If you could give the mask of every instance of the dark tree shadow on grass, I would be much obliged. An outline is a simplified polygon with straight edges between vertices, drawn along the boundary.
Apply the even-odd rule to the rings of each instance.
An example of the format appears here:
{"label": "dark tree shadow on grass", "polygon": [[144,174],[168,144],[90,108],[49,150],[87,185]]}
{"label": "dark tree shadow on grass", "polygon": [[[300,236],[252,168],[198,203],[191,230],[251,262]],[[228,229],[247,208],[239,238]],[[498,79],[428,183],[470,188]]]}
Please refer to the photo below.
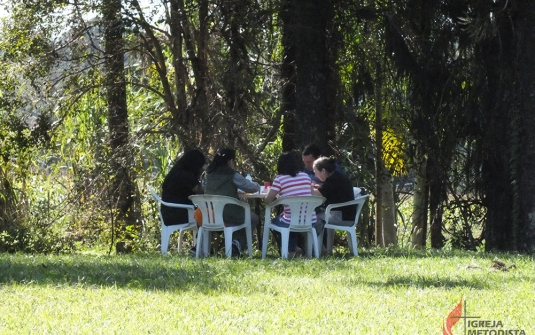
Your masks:
{"label": "dark tree shadow on grass", "polygon": [[[124,261],[125,257],[118,256],[102,257],[98,260],[93,260],[89,257],[83,258],[65,258],[61,256],[38,256],[31,261],[20,258],[15,258],[8,262],[4,256],[0,257],[0,285],[8,284],[47,285],[59,286],[63,285],[76,286],[114,287],[147,290],[163,290],[168,291],[181,290],[198,290],[204,292],[216,291],[228,286],[229,276],[221,276],[220,267],[214,267],[201,260],[192,263],[187,257],[161,258],[153,256],[148,257],[144,256],[128,256],[128,260]],[[232,264],[224,269],[232,271]],[[156,260],[156,264],[151,264],[151,260]],[[222,260],[228,262],[232,261]]]}
{"label": "dark tree shadow on grass", "polygon": [[[414,288],[421,289],[434,288],[453,289],[466,288],[482,290],[480,289],[490,289],[490,285],[485,282],[468,280],[464,279],[447,278],[420,276],[394,276],[387,279],[383,282],[379,281],[370,282],[366,282],[366,285],[382,288]],[[353,283],[358,285],[358,280]]]}
{"label": "dark tree shadow on grass", "polygon": [[[492,274],[487,267],[476,270],[467,270],[464,264],[459,264],[459,271],[478,271],[482,276],[465,278],[449,273],[439,274],[393,273],[389,276],[373,278],[360,276],[358,271],[369,263],[381,258],[398,259],[422,258],[422,256],[409,255],[400,253],[395,255],[362,252],[360,257],[324,257],[319,260],[285,260],[272,256],[265,260],[256,259],[232,260],[211,257],[207,259],[195,260],[187,256],[176,256],[164,257],[153,254],[139,254],[120,256],[92,256],[68,255],[60,256],[0,254],[0,285],[30,285],[115,287],[145,290],[180,291],[198,291],[204,293],[223,291],[244,294],[243,290],[236,282],[248,282],[249,289],[263,291],[262,285],[256,285],[260,273],[268,272],[274,276],[295,277],[296,282],[306,277],[312,280],[331,271],[348,273],[342,284],[346,286],[364,286],[380,288],[404,287],[409,288],[437,288],[454,289],[458,288],[489,289],[514,281],[533,281],[533,277],[525,273],[519,276],[512,270],[511,275],[504,276],[497,281],[485,279]],[[480,264],[493,260],[494,255],[482,254]],[[448,255],[436,254],[427,258],[442,258]],[[462,256],[454,254],[450,257]],[[470,259],[464,256],[464,261]]]}

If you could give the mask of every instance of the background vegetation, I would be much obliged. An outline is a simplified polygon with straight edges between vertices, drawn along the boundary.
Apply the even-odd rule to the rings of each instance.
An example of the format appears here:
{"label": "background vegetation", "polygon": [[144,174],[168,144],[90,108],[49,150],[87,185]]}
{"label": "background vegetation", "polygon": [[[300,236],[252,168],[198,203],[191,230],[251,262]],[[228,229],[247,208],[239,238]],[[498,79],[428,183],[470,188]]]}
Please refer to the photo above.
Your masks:
{"label": "background vegetation", "polygon": [[373,195],[359,227],[362,247],[389,246],[533,251],[535,244],[535,183],[532,172],[535,161],[535,116],[533,40],[530,18],[535,14],[535,5],[527,0],[436,0],[304,1],[290,0],[172,0],[161,2],[129,0],[64,2],[8,0],[4,5],[0,36],[0,245],[1,251],[62,252],[99,247],[118,252],[156,250],[159,242],[159,221],[154,203],[149,200],[146,184],[158,186],[173,160],[185,150],[196,147],[210,155],[219,148],[227,145],[239,150],[239,170],[260,181],[273,179],[276,156],[284,150],[300,150],[311,141],[319,144],[326,155],[335,155],[356,186]]}

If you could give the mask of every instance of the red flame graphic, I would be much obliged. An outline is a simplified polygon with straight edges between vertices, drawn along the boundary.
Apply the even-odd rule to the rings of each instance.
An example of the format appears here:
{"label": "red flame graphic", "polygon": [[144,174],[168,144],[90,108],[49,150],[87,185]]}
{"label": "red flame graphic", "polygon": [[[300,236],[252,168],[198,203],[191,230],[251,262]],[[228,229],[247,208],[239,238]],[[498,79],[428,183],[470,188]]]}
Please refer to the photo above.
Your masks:
{"label": "red flame graphic", "polygon": [[454,325],[459,321],[461,316],[462,316],[462,297],[458,305],[451,311],[446,319],[446,324],[443,323],[443,335],[453,335],[452,331],[451,330]]}

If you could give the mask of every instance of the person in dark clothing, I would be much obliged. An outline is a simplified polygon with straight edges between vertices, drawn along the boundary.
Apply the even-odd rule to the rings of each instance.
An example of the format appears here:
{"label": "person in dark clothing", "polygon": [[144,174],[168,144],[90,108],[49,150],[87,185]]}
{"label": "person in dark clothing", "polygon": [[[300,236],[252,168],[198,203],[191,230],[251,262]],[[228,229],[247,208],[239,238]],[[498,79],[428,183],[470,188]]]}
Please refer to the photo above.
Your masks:
{"label": "person in dark clothing", "polygon": [[[322,196],[326,198],[324,205],[316,209],[318,220],[325,224],[325,207],[331,204],[342,203],[354,200],[355,197],[353,188],[350,180],[336,169],[336,162],[334,158],[320,157],[313,162],[313,169],[315,174],[323,183],[314,190],[312,194]],[[339,207],[330,211],[329,224],[344,226],[349,226],[353,224],[356,215],[357,205],[351,205],[349,206]],[[325,233],[323,242],[324,246],[324,252],[329,252],[325,247],[327,236]]]}
{"label": "person in dark clothing", "polygon": [[[206,163],[206,158],[204,154],[198,150],[194,149],[186,152],[182,157],[175,161],[173,166],[166,176],[162,185],[162,200],[166,202],[185,204],[192,204],[191,200],[187,197],[191,195],[204,193],[204,190],[199,180],[204,170]],[[184,209],[162,206],[161,211],[165,225],[169,226],[188,222],[188,211]]]}
{"label": "person in dark clothing", "polygon": [[[304,166],[303,171],[308,174],[311,179],[313,183],[320,185],[323,181],[316,176],[313,169],[313,165],[316,159],[318,159],[321,155],[320,147],[315,144],[310,144],[305,147],[302,153],[302,159]],[[345,172],[337,162],[335,162],[335,170],[339,172],[340,174],[345,175]]]}
{"label": "person in dark clothing", "polygon": [[[316,188],[313,194],[325,197],[326,199],[324,205],[327,206],[334,203],[339,203],[354,200],[354,194],[351,182],[346,176],[337,171],[336,166],[336,162],[334,158],[320,157],[314,161],[313,168],[316,177],[322,181],[323,183]],[[340,223],[345,220],[354,220],[356,213],[356,206],[348,206],[339,208],[339,211],[332,211],[330,223],[335,224]],[[317,213],[319,219],[325,220],[324,212]]]}

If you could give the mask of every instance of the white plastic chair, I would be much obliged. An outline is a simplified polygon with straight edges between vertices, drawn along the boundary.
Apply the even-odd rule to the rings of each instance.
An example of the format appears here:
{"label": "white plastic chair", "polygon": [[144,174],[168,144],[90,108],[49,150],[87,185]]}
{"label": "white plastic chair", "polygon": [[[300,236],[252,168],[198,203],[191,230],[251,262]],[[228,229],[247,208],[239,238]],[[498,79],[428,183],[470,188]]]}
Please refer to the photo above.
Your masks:
{"label": "white plastic chair", "polygon": [[[369,195],[358,196],[355,200],[342,203],[331,204],[326,207],[325,214],[325,221],[324,230],[327,234],[327,252],[332,252],[334,240],[334,231],[339,230],[346,231],[348,236],[348,241],[349,247],[354,256],[358,256],[356,233],[356,227],[358,223],[362,209]],[[354,220],[350,221],[342,221],[343,225],[330,223],[331,211],[338,208],[352,205],[357,206]],[[318,238],[320,244],[323,240],[323,233]]]}
{"label": "white plastic chair", "polygon": [[[246,229],[246,235],[249,257],[252,257],[252,240],[251,217],[250,205],[247,203],[235,198],[221,195],[193,195],[188,198],[200,209],[202,216],[202,225],[199,229],[197,237],[197,242],[196,257],[199,258],[202,250],[205,257],[209,255],[210,239],[211,232],[216,231],[224,231],[225,253],[227,257],[232,257],[232,244],[233,240],[232,236],[234,232],[242,229]],[[245,212],[244,223],[233,226],[225,226],[223,219],[223,210],[225,206],[230,204],[237,205],[243,208]]]}
{"label": "white plastic chair", "polygon": [[361,188],[357,187],[353,187],[354,198],[357,198],[361,196]]}
{"label": "white plastic chair", "polygon": [[[172,233],[179,230],[178,249],[180,251],[184,235],[186,231],[190,230],[192,231],[193,245],[194,247],[196,242],[197,226],[194,216],[194,205],[165,202],[160,198],[152,187],[148,184],[148,188],[153,198],[158,205],[158,210],[161,222],[161,251],[163,256],[167,253],[169,245],[169,240]],[[184,223],[169,225],[165,225],[161,210],[161,206],[165,206],[177,208],[188,209],[188,222]]]}
{"label": "white plastic chair", "polygon": [[[321,205],[325,201],[325,197],[315,196],[291,196],[289,197],[281,197],[269,204],[266,204],[262,250],[262,258],[266,257],[270,229],[277,231],[281,233],[281,255],[283,259],[288,259],[288,248],[290,232],[294,232],[307,233],[307,256],[312,257],[312,250],[314,250],[316,258],[320,258],[320,251],[318,247],[318,241],[316,235],[315,229],[312,225],[312,215],[316,207]],[[291,224],[287,228],[277,226],[271,223],[271,219],[272,209],[279,205],[288,205],[290,209]]]}

